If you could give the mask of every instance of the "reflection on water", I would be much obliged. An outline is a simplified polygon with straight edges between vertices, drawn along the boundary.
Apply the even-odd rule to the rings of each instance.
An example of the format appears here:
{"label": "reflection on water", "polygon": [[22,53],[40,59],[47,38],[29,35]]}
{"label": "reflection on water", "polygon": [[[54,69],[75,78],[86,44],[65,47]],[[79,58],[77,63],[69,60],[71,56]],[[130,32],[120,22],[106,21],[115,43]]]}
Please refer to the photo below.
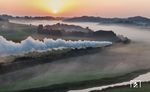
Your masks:
{"label": "reflection on water", "polygon": [[58,23],[65,23],[70,24],[79,25],[83,27],[88,27],[94,30],[94,31],[101,30],[113,30],[116,34],[121,35],[123,35],[129,38],[133,41],[140,42],[138,41],[143,42],[150,43],[150,35],[149,37],[150,33],[150,29],[146,29],[138,27],[131,26],[115,25],[116,24],[110,25],[101,24],[95,23],[83,22],[79,22],[73,23],[75,22],[69,22],[55,21],[39,20],[35,20],[29,21],[21,20],[17,21],[19,20],[11,20],[10,22],[22,24],[29,24],[36,25],[36,26],[40,24],[46,25],[48,24],[50,25]]}

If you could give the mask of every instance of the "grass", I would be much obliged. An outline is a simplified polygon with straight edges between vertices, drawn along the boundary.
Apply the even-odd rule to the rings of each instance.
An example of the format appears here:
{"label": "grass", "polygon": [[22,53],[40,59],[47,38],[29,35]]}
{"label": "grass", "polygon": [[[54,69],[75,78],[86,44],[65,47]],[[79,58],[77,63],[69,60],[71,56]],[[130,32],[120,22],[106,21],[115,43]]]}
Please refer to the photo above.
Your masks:
{"label": "grass", "polygon": [[25,39],[30,36],[35,39],[43,40],[45,38],[50,38],[57,39],[61,38],[67,40],[95,40],[94,38],[82,37],[62,37],[58,36],[60,37],[44,34],[38,34],[37,31],[37,26],[30,25],[18,24],[12,23],[5,21],[0,21],[0,36],[2,36],[8,40],[11,40],[15,42],[19,42]]}
{"label": "grass", "polygon": [[[91,79],[87,76],[95,74],[94,73],[94,72],[78,74],[74,75],[76,74],[73,75],[73,73],[68,75],[61,73],[63,74],[55,74],[57,73],[51,74],[50,76],[48,75],[50,74],[41,76],[34,78],[33,78],[29,80],[17,82],[12,85],[0,87],[0,92],[11,92],[19,90],[23,90],[18,92],[59,92],[59,90],[61,90],[60,92],[63,92],[68,90],[77,89],[82,89],[92,87],[106,85],[113,83],[123,82],[124,81],[132,79],[137,76],[143,73],[145,73],[149,71],[149,69],[147,70],[141,70],[130,73],[124,74],[126,75],[116,76],[116,74],[113,78],[112,75],[104,74],[102,77],[102,73],[98,74],[97,73],[97,78],[91,78]],[[107,92],[119,92],[121,91],[116,91],[117,89],[114,91],[109,91]],[[107,77],[105,76],[109,76],[109,78]],[[128,92],[133,92],[131,91],[130,91]],[[147,90],[149,90],[148,88]],[[125,90],[124,92],[126,92]],[[140,92],[142,92],[141,90]]]}
{"label": "grass", "polygon": [[36,26],[28,25],[18,24],[12,23],[5,21],[7,22],[2,21],[4,22],[0,21],[0,35],[4,37],[8,40],[12,40],[17,42],[25,39],[29,36],[35,34],[36,34],[37,27]]}
{"label": "grass", "polygon": [[[78,74],[72,73],[67,74],[63,73],[52,73],[46,74],[33,78],[32,78],[28,80],[19,80],[14,83],[10,84],[11,85],[1,86],[0,88],[0,92],[6,91],[10,92],[11,91],[15,91],[27,89],[38,88],[46,87],[50,86],[50,89],[52,85],[52,90],[56,88],[57,90],[57,86],[59,90],[60,89],[64,87],[64,88],[68,87],[69,88],[70,86],[79,85],[81,86],[82,84],[84,87],[84,80],[85,82],[86,80],[88,84],[87,84],[85,84],[86,86],[89,85],[92,85],[92,83],[90,84],[90,82],[88,83],[88,79],[89,80],[97,79],[101,79],[104,78],[108,76],[110,77],[117,76],[113,74],[110,74],[102,73],[100,70],[98,74],[95,70],[94,72],[88,71],[90,72],[83,72]],[[50,90],[49,92],[51,92]]]}

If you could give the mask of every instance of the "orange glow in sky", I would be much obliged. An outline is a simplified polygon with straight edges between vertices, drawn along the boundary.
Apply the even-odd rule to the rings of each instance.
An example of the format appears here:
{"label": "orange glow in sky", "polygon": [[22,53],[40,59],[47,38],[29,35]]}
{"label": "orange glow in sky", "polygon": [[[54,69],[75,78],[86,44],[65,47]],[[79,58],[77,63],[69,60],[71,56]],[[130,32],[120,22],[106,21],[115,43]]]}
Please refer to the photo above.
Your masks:
{"label": "orange glow in sky", "polygon": [[76,6],[74,6],[76,2],[74,1],[76,0],[44,0],[40,2],[44,4],[40,7],[46,8],[45,9],[45,10],[53,15],[58,15],[56,14],[60,15],[58,14],[62,15],[61,14],[69,11],[69,10],[74,8]]}
{"label": "orange glow in sky", "polygon": [[86,15],[93,16],[112,17],[120,17],[137,16],[143,16],[150,17],[150,0],[0,0],[0,14],[7,14],[18,15],[41,16],[45,15],[56,16],[81,16]]}

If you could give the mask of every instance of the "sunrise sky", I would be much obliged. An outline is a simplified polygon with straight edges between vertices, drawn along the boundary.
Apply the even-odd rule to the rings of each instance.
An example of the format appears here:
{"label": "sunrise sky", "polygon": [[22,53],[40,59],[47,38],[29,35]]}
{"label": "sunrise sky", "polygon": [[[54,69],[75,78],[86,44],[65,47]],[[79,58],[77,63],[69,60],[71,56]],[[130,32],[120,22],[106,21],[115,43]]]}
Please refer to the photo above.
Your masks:
{"label": "sunrise sky", "polygon": [[0,0],[0,14],[7,14],[23,16],[25,15],[34,16],[42,16],[46,15],[51,16],[80,16],[87,15],[92,16],[111,17],[120,17],[137,16],[142,16],[149,17],[150,19],[150,0]]}

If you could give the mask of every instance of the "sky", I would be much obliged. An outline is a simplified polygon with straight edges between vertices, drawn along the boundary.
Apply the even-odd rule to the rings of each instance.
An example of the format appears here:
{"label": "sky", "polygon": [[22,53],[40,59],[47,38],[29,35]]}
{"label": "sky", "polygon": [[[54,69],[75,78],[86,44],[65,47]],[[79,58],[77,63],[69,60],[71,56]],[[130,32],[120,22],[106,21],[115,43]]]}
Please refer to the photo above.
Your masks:
{"label": "sky", "polygon": [[0,14],[8,14],[18,16],[26,16],[24,15],[31,16],[54,16],[65,17],[80,16],[89,15],[87,16],[92,16],[111,17],[121,17],[138,16],[142,16],[149,17],[150,19],[150,0],[0,0]]}

